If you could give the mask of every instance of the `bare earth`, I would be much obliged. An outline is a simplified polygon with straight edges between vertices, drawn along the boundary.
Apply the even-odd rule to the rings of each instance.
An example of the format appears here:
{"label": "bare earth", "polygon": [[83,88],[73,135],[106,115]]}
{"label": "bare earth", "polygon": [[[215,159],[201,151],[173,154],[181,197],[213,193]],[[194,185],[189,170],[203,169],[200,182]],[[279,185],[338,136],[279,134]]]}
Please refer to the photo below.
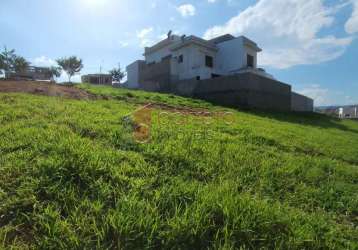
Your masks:
{"label": "bare earth", "polygon": [[84,90],[75,87],[56,84],[54,83],[37,82],[25,81],[0,81],[0,92],[5,92],[9,93],[12,92],[16,92],[36,94],[50,96],[56,96],[68,98],[81,99],[96,99],[95,95],[91,94]]}
{"label": "bare earth", "polygon": [[[34,94],[48,96],[53,96],[69,98],[76,99],[84,99],[88,100],[101,99],[110,99],[110,97],[103,96],[99,96],[90,93],[85,90],[71,86],[62,85],[53,83],[40,82],[28,81],[0,81],[0,92],[11,93],[17,92]],[[163,110],[165,111],[179,113],[183,115],[205,116],[209,117],[214,116],[224,116],[228,114],[221,112],[212,113],[206,109],[200,109],[182,106],[183,107],[174,107],[164,103],[136,103],[142,106],[140,109],[146,108]]]}

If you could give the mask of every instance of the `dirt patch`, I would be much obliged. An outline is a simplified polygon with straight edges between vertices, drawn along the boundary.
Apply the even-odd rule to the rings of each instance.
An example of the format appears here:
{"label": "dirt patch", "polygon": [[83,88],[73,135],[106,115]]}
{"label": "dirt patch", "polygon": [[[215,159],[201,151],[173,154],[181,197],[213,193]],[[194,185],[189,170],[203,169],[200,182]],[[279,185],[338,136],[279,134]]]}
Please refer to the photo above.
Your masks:
{"label": "dirt patch", "polygon": [[179,107],[172,106],[162,103],[152,103],[146,105],[150,107],[151,108],[153,108],[171,112],[183,114],[187,115],[206,116],[210,116],[213,114],[209,111],[204,109],[199,109],[188,107],[183,106]]}
{"label": "dirt patch", "polygon": [[210,111],[207,109],[194,108],[185,106],[176,107],[178,106],[173,106],[163,103],[146,103],[145,105],[144,103],[142,108],[149,108],[161,110],[173,113],[176,113],[184,115],[188,115],[201,116],[208,117],[219,116],[219,117],[227,115],[228,114],[232,112],[220,111]]}
{"label": "dirt patch", "polygon": [[38,82],[28,81],[0,81],[0,92],[4,92],[8,93],[15,92],[35,94],[41,95],[52,96],[56,96],[75,99],[97,99],[96,95],[91,94],[86,91],[72,86],[68,86],[51,83]]}

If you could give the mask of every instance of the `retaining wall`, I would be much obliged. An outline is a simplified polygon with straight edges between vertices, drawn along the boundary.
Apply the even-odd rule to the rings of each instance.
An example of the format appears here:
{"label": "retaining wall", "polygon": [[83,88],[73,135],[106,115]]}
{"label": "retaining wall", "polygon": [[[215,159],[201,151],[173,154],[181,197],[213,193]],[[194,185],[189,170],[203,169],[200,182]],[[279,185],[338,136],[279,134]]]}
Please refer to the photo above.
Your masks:
{"label": "retaining wall", "polygon": [[314,103],[313,99],[310,98],[299,94],[294,92],[292,92],[291,95],[291,107],[292,111],[303,112],[313,112],[314,107]]}
{"label": "retaining wall", "polygon": [[139,87],[144,90],[151,91],[170,92],[171,73],[170,58],[166,58],[168,59],[163,59],[160,63],[146,64],[143,65],[140,70],[139,79]]}
{"label": "retaining wall", "polygon": [[197,81],[193,79],[178,82],[172,84],[172,92],[181,95],[206,100],[210,102],[224,106],[233,107],[242,107],[274,110],[287,111],[291,111],[291,86],[287,84],[268,78],[251,73],[237,74],[239,75],[226,76],[212,79]]}

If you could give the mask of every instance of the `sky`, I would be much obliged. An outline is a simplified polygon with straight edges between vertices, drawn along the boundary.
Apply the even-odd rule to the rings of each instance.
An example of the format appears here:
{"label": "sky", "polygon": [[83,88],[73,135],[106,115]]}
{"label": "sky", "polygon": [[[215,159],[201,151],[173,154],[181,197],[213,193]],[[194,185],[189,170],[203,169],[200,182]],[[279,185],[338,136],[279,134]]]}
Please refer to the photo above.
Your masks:
{"label": "sky", "polygon": [[[227,33],[237,36],[244,35],[255,41],[263,49],[258,58],[258,64],[277,79],[292,85],[294,91],[310,96],[315,99],[315,105],[337,105],[358,104],[358,0],[184,0],[29,0],[0,0],[0,45],[16,50],[17,54],[22,55],[35,66],[47,66],[56,65],[55,59],[75,55],[83,59],[84,67],[81,74],[105,72],[120,64],[123,69],[135,60],[143,58],[144,46],[150,46],[164,38],[170,29],[177,35],[196,35],[207,39]],[[67,80],[64,74],[59,80]],[[79,81],[80,75],[73,79]]]}

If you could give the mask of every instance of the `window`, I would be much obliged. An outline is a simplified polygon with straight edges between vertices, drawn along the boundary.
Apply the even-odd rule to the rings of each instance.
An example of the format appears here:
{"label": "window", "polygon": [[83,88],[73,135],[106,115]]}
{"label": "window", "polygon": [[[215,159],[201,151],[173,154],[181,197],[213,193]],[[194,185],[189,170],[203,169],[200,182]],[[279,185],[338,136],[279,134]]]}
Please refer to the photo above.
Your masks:
{"label": "window", "polygon": [[217,78],[222,76],[218,74],[211,74],[211,78]]}
{"label": "window", "polygon": [[167,55],[169,56],[162,57],[161,61],[163,61],[171,58],[173,56],[171,55]]}
{"label": "window", "polygon": [[201,80],[201,77],[200,76],[196,76],[196,80],[199,81]]}
{"label": "window", "polygon": [[183,63],[183,55],[180,55],[178,58],[178,63]]}
{"label": "window", "polygon": [[251,55],[247,54],[247,67],[255,68],[254,67],[254,57]]}
{"label": "window", "polygon": [[206,67],[214,68],[213,67],[213,57],[209,56],[206,56],[205,59],[205,63]]}

